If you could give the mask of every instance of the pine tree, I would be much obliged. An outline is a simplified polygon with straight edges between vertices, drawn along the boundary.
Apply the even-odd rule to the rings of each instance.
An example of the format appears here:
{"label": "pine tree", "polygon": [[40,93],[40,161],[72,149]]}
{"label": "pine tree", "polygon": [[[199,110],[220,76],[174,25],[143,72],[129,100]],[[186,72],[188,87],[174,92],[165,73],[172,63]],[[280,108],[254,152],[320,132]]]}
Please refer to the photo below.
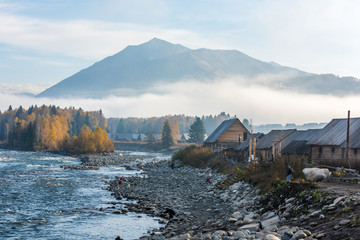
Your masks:
{"label": "pine tree", "polygon": [[173,145],[174,145],[174,140],[172,135],[170,126],[168,120],[166,120],[163,126],[162,131],[162,145],[164,148],[168,148]]}
{"label": "pine tree", "polygon": [[206,133],[205,130],[203,122],[199,117],[196,117],[194,123],[190,126],[189,133],[189,138],[190,136],[189,142],[201,144],[204,140],[205,134]]}
{"label": "pine tree", "polygon": [[125,127],[123,118],[122,120],[121,118],[117,126],[116,133],[121,134],[119,133],[124,133]]}

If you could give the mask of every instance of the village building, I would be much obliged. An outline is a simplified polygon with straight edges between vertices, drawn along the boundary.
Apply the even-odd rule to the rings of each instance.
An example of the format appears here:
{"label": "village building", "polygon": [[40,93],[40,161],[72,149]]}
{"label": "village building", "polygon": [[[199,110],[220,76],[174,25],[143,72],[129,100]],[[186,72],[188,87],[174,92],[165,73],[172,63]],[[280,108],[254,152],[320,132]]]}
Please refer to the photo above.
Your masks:
{"label": "village building", "polygon": [[337,166],[341,167],[341,166],[360,169],[360,118],[351,118],[349,126],[349,136],[348,151],[347,148],[347,123],[348,119],[334,119],[329,123],[314,136],[308,143],[310,146],[310,158],[311,162],[321,164]]}
{"label": "village building", "polygon": [[240,144],[247,139],[250,134],[249,130],[244,126],[238,118],[233,118],[235,119],[231,119],[223,121],[205,141],[203,146],[209,147],[213,149],[218,151],[224,149],[233,148]]}
{"label": "village building", "polygon": [[258,160],[265,161],[273,161],[276,157],[281,156],[281,150],[286,147],[286,145],[290,143],[290,139],[286,140],[287,137],[291,134],[297,131],[295,130],[297,129],[291,129],[287,130],[273,130],[258,140],[256,148],[256,155],[258,159]]}
{"label": "village building", "polygon": [[254,133],[252,134],[251,134],[249,138],[248,138],[239,145],[234,148],[234,149],[237,154],[237,159],[240,161],[248,161],[255,160],[256,158],[256,148],[258,140],[265,136],[263,133]]}
{"label": "village building", "polygon": [[309,159],[310,153],[310,146],[308,143],[308,141],[318,134],[321,129],[310,129],[308,130],[299,130],[295,132],[288,136],[288,141],[291,141],[282,150],[281,152],[282,156],[285,156],[287,160],[291,160],[296,158],[300,156],[304,157],[305,159]]}

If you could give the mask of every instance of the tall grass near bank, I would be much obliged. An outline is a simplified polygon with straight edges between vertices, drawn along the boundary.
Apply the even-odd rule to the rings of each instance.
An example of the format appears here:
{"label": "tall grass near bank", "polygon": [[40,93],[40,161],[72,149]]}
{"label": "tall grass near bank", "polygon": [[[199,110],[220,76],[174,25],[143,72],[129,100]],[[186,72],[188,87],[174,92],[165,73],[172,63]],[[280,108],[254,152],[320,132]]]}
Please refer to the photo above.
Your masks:
{"label": "tall grass near bank", "polygon": [[[235,168],[229,173],[229,177],[223,182],[217,185],[221,188],[225,188],[237,182],[241,181],[245,181],[250,183],[256,186],[262,190],[262,192],[268,192],[276,188],[281,184],[285,183],[286,175],[286,170],[285,163],[286,161],[284,157],[278,157],[272,162],[253,162],[248,164],[248,166],[240,168],[240,167]],[[287,162],[294,170],[292,181],[296,181],[303,182],[304,177],[302,171],[305,166],[305,159],[301,157],[297,157]]]}
{"label": "tall grass near bank", "polygon": [[178,160],[179,160],[182,165],[187,165],[198,168],[206,168],[208,167],[212,169],[216,170],[220,172],[225,172],[228,168],[226,161],[224,160],[220,157],[214,154],[212,149],[206,147],[191,145],[175,153],[172,158],[173,161]]}

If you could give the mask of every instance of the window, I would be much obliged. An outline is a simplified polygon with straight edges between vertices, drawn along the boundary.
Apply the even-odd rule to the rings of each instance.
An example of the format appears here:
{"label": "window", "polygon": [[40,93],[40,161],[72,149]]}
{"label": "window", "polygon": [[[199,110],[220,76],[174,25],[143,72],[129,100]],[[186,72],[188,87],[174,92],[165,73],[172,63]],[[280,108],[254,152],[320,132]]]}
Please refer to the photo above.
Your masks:
{"label": "window", "polygon": [[319,157],[323,156],[322,155],[322,146],[320,146],[319,149]]}
{"label": "window", "polygon": [[332,147],[331,150],[332,154],[336,153],[335,152],[335,147]]}
{"label": "window", "polygon": [[358,149],[354,149],[354,155],[357,155],[358,151]]}

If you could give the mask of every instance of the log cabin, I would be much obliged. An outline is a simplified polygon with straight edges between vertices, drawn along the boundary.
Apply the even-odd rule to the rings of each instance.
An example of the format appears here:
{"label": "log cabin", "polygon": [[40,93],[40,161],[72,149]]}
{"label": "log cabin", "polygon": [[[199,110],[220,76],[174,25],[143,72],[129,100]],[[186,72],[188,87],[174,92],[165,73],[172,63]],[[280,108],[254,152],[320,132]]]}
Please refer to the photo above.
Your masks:
{"label": "log cabin", "polygon": [[231,119],[223,121],[205,141],[204,146],[212,148],[214,150],[218,151],[229,148],[233,148],[240,144],[250,136],[250,132],[241,122],[238,118],[233,118],[235,119]]}

